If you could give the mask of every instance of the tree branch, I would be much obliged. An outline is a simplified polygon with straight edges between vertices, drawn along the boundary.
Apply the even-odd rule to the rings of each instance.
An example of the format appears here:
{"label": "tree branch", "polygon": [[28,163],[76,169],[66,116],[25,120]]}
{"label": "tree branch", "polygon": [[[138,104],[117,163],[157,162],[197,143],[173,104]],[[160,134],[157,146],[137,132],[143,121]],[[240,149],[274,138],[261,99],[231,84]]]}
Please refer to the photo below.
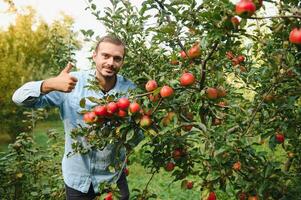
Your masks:
{"label": "tree branch", "polygon": [[276,15],[278,16],[273,16],[259,17],[250,17],[247,19],[264,19],[279,18],[297,18],[301,19],[301,16],[299,15],[286,15],[288,16],[282,15]]}
{"label": "tree branch", "polygon": [[215,51],[216,51],[218,46],[218,42],[216,41],[213,46],[211,51],[207,56],[202,62],[202,67],[201,72],[202,70],[202,75],[200,83],[200,88],[201,90],[205,87],[204,86],[206,75],[206,65],[208,61],[212,56]]}

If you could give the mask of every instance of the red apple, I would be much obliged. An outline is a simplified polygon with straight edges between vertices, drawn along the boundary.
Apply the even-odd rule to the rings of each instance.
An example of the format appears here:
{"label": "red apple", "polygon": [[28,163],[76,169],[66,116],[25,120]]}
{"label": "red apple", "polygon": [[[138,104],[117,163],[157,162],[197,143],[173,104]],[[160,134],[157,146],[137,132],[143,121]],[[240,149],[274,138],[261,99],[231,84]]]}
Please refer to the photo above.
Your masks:
{"label": "red apple", "polygon": [[173,88],[170,87],[166,85],[161,88],[160,93],[161,97],[164,98],[171,96],[174,92]]}
{"label": "red apple", "polygon": [[183,150],[181,148],[177,148],[173,150],[175,151],[172,152],[172,157],[176,160],[180,159],[181,158],[183,154]]}
{"label": "red apple", "polygon": [[156,81],[154,80],[150,80],[146,83],[145,87],[146,91],[150,92],[151,91],[155,90],[158,86]]}
{"label": "red apple", "polygon": [[129,169],[128,168],[124,168],[124,172],[127,177],[129,174]]}
{"label": "red apple", "polygon": [[113,102],[111,102],[107,104],[107,109],[108,113],[112,113],[110,114],[117,112],[118,108],[118,107],[117,103]]}
{"label": "red apple", "polygon": [[117,115],[122,118],[127,116],[127,112],[123,110],[118,110],[118,111]]}
{"label": "red apple", "polygon": [[249,16],[253,15],[256,10],[256,6],[255,5],[252,1],[253,0],[240,0],[236,5],[235,10],[236,14],[240,16]]}
{"label": "red apple", "polygon": [[234,163],[232,167],[235,171],[239,171],[241,168],[241,163],[238,161]]}
{"label": "red apple", "polygon": [[195,58],[201,55],[201,52],[199,43],[198,42],[194,44],[188,51],[188,57],[191,58]]}
{"label": "red apple", "polygon": [[278,143],[283,143],[285,139],[284,135],[281,133],[276,133],[275,138]]}
{"label": "red apple", "polygon": [[239,55],[237,58],[240,63],[245,61],[245,57],[243,55]]}
{"label": "red apple", "polygon": [[98,116],[107,116],[108,114],[107,109],[108,108],[104,105],[100,106],[96,106],[94,109],[95,114]]}
{"label": "red apple", "polygon": [[209,99],[217,99],[218,97],[218,92],[216,88],[213,88],[211,87],[206,90],[207,96]]}
{"label": "red apple", "polygon": [[195,78],[193,74],[191,73],[184,73],[180,78],[180,85],[184,86],[188,86],[193,84],[195,82]]}
{"label": "red apple", "polygon": [[159,94],[155,95],[151,94],[149,96],[150,101],[154,102],[158,101],[159,97],[160,98]]}
{"label": "red apple", "polygon": [[184,50],[180,51],[180,56],[184,59],[188,58],[187,57],[187,56]]}
{"label": "red apple", "polygon": [[188,189],[192,189],[193,187],[193,181],[187,181],[186,184],[186,188]]}
{"label": "red apple", "polygon": [[129,107],[130,103],[130,101],[125,97],[123,97],[119,99],[117,103],[119,109],[125,110]]}
{"label": "red apple", "polygon": [[174,170],[175,166],[176,165],[172,162],[168,162],[165,166],[165,170],[169,172]]}
{"label": "red apple", "polygon": [[96,118],[96,116],[95,112],[89,112],[85,113],[83,117],[83,121],[87,123],[91,123],[95,122]]}
{"label": "red apple", "polygon": [[301,27],[300,29],[296,28],[294,28],[291,32],[290,31],[289,40],[291,43],[298,44],[300,45],[301,43]]}
{"label": "red apple", "polygon": [[130,104],[129,109],[131,113],[136,113],[140,111],[140,105],[138,103],[134,102]]}
{"label": "red apple", "polygon": [[186,125],[182,126],[182,128],[183,130],[188,132],[189,131],[193,128],[193,125]]}
{"label": "red apple", "polygon": [[246,200],[247,196],[246,193],[242,192],[240,192],[238,196],[239,200]]}
{"label": "red apple", "polygon": [[231,60],[235,57],[234,56],[232,51],[227,51],[226,53],[226,57],[230,60]]}
{"label": "red apple", "polygon": [[227,106],[227,102],[222,101],[217,104],[219,107],[223,107],[222,108]]}
{"label": "red apple", "polygon": [[140,126],[143,127],[149,127],[152,123],[152,122],[151,118],[147,115],[143,115],[140,120]]}
{"label": "red apple", "polygon": [[240,23],[239,19],[236,17],[231,17],[231,21],[234,27],[237,27]]}
{"label": "red apple", "polygon": [[235,66],[239,64],[241,62],[237,59],[239,58],[234,57],[232,60],[232,65]]}
{"label": "red apple", "polygon": [[222,120],[218,118],[214,118],[212,121],[212,125],[216,126],[222,124]]}
{"label": "red apple", "polygon": [[178,65],[179,63],[179,61],[175,59],[172,59],[170,62],[170,64],[174,65]]}
{"label": "red apple", "polygon": [[110,192],[105,196],[104,200],[113,200],[113,196],[112,192]]}
{"label": "red apple", "polygon": [[256,196],[250,196],[249,195],[248,200],[258,200],[258,197]]}
{"label": "red apple", "polygon": [[216,196],[215,192],[210,192],[208,196],[207,200],[216,200]]}

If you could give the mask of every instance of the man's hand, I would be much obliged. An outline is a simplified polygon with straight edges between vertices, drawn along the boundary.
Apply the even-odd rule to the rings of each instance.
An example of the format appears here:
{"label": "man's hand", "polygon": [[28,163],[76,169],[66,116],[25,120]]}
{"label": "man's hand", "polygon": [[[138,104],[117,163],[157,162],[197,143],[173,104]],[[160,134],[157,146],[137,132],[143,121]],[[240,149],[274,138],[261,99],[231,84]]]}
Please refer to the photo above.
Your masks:
{"label": "man's hand", "polygon": [[42,93],[47,93],[53,91],[60,91],[68,93],[72,91],[75,87],[77,82],[78,81],[76,77],[71,76],[69,73],[73,67],[73,64],[69,62],[66,67],[62,70],[58,76],[51,78],[47,79],[42,83],[41,90]]}

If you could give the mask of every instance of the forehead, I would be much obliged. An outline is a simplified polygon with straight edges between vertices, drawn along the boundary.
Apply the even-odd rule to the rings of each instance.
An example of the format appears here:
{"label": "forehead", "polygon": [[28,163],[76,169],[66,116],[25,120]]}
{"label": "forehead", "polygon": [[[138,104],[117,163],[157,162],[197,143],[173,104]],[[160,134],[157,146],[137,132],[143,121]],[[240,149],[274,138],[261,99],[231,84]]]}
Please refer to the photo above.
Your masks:
{"label": "forehead", "polygon": [[108,42],[101,42],[98,47],[97,52],[97,54],[101,53],[102,55],[103,53],[108,54],[114,56],[119,56],[123,57],[124,56],[124,52],[125,50],[123,45],[118,45]]}

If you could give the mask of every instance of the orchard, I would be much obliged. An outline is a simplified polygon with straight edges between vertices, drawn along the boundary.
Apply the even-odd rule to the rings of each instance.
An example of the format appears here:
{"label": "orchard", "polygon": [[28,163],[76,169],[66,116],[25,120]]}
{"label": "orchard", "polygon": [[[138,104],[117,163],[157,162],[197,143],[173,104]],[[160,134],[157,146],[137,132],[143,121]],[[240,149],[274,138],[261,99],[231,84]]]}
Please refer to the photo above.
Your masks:
{"label": "orchard", "polygon": [[[128,149],[129,159],[141,132],[144,136],[140,150],[143,157],[142,163],[154,176],[162,169],[170,173],[171,179],[181,182],[183,190],[198,190],[200,199],[298,199],[300,195],[299,186],[300,180],[300,134],[301,100],[300,96],[301,48],[300,44],[301,30],[301,15],[300,2],[296,0],[284,1],[257,1],[253,0],[225,1],[204,1],[200,3],[192,0],[180,1],[165,1],[149,0],[144,2],[139,10],[126,1],[114,1],[104,17],[99,16],[92,0],[89,9],[102,22],[107,26],[107,31],[124,39],[128,47],[126,63],[122,72],[139,86],[127,97],[130,109],[118,105],[119,109],[127,113],[123,118],[117,115],[93,117],[93,122],[88,118],[87,122],[89,126],[74,133],[90,138],[93,133],[90,145],[100,148],[109,143],[116,143]],[[134,193],[135,199],[150,199],[148,186]],[[106,101],[94,100],[98,106],[105,106],[126,97],[120,96],[110,97]],[[113,131],[106,134],[101,131],[109,126]],[[96,110],[82,111],[90,116]],[[157,26],[146,26],[151,19]]]}
{"label": "orchard", "polygon": [[[149,182],[162,171],[170,174],[171,182],[179,182],[181,186],[178,191],[197,191],[201,200],[286,200],[301,199],[301,153],[301,124],[301,4],[299,0],[240,0],[236,1],[220,0],[205,0],[200,3],[194,0],[145,0],[139,10],[128,1],[111,0],[112,5],[102,15],[95,0],[88,0],[88,10],[107,28],[107,32],[116,35],[125,41],[127,48],[127,53],[121,73],[134,82],[138,86],[128,94],[117,94],[101,99],[86,97],[79,102],[85,125],[72,131],[74,153],[86,153],[93,149],[102,149],[109,144],[114,144],[117,151],[126,149],[128,166],[133,155],[139,154],[139,162],[152,176],[146,185],[131,191],[131,198],[140,200],[161,199],[159,194],[149,189]],[[115,187],[105,184],[100,187],[106,199],[114,199],[119,195]],[[122,162],[117,152],[113,163],[108,169],[113,172],[122,168]],[[98,38],[89,31],[82,31],[89,41]],[[86,102],[95,105],[89,109]],[[91,80],[90,89],[95,88]],[[79,136],[85,140],[77,140]]]}

